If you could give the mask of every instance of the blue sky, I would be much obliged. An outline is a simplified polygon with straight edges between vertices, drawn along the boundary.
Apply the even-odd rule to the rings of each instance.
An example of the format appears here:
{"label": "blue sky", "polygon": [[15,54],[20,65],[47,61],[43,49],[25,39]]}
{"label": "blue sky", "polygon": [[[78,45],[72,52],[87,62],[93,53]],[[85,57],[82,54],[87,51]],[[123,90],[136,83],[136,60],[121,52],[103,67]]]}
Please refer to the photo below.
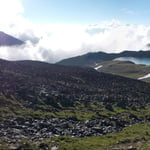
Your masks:
{"label": "blue sky", "polygon": [[12,60],[21,60],[23,59],[48,61],[53,63],[66,58],[84,54],[90,52],[94,52],[101,51],[109,53],[117,53],[126,50],[149,50],[150,48],[150,9],[149,10],[150,0],[0,0],[0,30],[26,42],[26,44],[22,47],[13,48],[7,47],[0,47],[0,58]]}
{"label": "blue sky", "polygon": [[22,0],[25,12],[24,11],[24,16],[34,22],[40,23],[44,23],[69,24],[93,24],[98,23],[102,21],[114,19],[119,20],[127,24],[140,24],[149,25],[150,21],[149,17],[150,15],[150,11],[149,7],[150,5],[150,1],[148,0]]}

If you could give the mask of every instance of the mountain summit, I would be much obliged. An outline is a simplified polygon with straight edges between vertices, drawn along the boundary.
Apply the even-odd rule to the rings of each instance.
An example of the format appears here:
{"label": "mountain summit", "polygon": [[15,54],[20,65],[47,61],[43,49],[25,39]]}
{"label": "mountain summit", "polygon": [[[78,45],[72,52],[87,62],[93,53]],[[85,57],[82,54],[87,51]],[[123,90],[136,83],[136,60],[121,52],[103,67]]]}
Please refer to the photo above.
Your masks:
{"label": "mountain summit", "polygon": [[16,38],[1,31],[0,32],[0,46],[9,46],[20,45],[24,44],[24,42]]}

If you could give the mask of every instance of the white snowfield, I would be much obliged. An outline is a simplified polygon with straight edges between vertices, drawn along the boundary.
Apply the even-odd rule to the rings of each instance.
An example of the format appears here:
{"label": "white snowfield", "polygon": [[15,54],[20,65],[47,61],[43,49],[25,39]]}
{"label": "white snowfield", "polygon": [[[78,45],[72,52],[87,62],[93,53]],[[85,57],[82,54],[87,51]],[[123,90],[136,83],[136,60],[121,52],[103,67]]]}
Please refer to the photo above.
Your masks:
{"label": "white snowfield", "polygon": [[142,77],[138,78],[140,80],[148,78],[150,78],[150,73]]}
{"label": "white snowfield", "polygon": [[96,67],[93,69],[97,70],[103,67],[103,65],[101,65]]}

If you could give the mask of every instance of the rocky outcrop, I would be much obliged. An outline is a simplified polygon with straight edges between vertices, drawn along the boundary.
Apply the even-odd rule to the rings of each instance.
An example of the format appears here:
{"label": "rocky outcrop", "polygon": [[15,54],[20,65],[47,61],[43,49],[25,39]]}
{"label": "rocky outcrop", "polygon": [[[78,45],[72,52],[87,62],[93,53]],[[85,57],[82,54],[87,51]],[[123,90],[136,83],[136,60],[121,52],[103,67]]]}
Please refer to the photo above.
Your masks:
{"label": "rocky outcrop", "polygon": [[146,123],[150,121],[150,118],[146,120],[141,120],[132,115],[131,117],[130,115],[130,121],[124,120],[118,116],[116,116],[105,118],[100,119],[84,120],[78,120],[71,118],[61,119],[57,118],[45,119],[30,119],[24,120],[12,118],[2,121],[4,122],[0,124],[0,139],[4,139],[7,143],[12,142],[17,142],[23,140],[28,140],[33,141],[35,142],[45,138],[51,138],[55,136],[66,136],[79,137],[96,136],[117,132],[121,130],[123,128],[129,125],[137,123]]}

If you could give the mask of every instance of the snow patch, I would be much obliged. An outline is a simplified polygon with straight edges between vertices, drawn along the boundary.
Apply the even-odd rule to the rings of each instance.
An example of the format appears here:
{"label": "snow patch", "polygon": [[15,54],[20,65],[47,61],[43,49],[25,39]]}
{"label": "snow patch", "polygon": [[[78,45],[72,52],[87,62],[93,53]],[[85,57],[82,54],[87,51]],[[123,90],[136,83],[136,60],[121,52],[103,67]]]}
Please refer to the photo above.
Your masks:
{"label": "snow patch", "polygon": [[142,77],[138,78],[140,80],[148,78],[150,78],[150,73]]}
{"label": "snow patch", "polygon": [[97,70],[103,67],[103,65],[101,65],[96,67],[93,69]]}

